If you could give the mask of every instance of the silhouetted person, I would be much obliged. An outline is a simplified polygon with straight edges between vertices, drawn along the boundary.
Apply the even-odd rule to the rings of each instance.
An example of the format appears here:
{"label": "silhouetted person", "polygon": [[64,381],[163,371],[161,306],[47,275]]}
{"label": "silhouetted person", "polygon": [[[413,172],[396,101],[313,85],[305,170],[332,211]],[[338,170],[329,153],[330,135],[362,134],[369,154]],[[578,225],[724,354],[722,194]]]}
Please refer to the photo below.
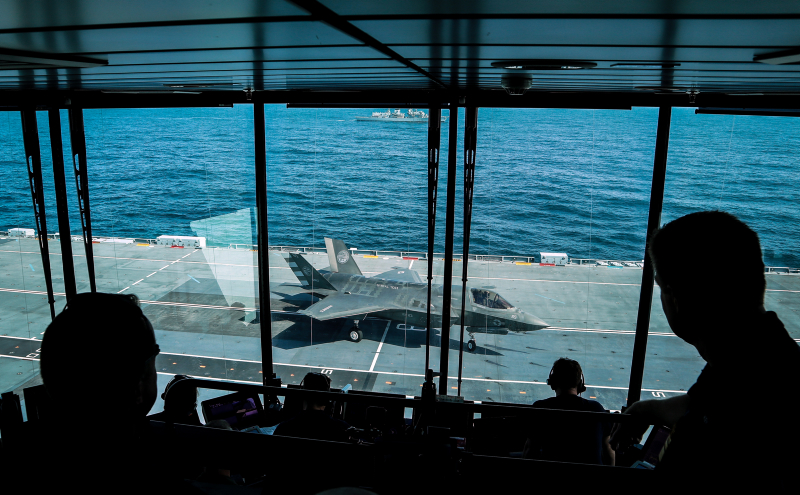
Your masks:
{"label": "silhouetted person", "polygon": [[[274,431],[274,435],[288,436],[323,440],[342,441],[347,440],[348,436],[345,432],[350,426],[345,422],[331,417],[326,411],[329,401],[322,401],[304,400],[302,411],[294,417],[281,423]],[[301,387],[310,390],[330,392],[330,378],[320,373],[308,373],[301,383]]]}
{"label": "silhouetted person", "polygon": [[40,367],[43,382],[57,410],[57,423],[49,425],[40,456],[30,461],[37,467],[37,482],[54,483],[60,492],[74,486],[82,492],[112,492],[123,488],[132,491],[192,493],[193,489],[162,474],[163,466],[152,458],[154,453],[149,441],[146,416],[156,399],[157,391],[155,360],[159,352],[152,326],[141,310],[136,296],[98,293],[84,293],[73,297],[48,327],[43,337]]}
{"label": "silhouetted person", "polygon": [[197,410],[197,400],[199,393],[197,387],[187,387],[185,386],[173,389],[172,388],[176,383],[189,377],[185,375],[175,375],[166,386],[164,391],[160,396],[164,401],[164,410],[160,413],[149,416],[149,419],[161,421],[170,421],[174,423],[200,426],[201,424]]}
{"label": "silhouetted person", "polygon": [[[757,479],[763,485],[790,479],[790,469],[796,464],[799,435],[797,422],[798,400],[793,388],[800,373],[800,350],[774,312],[766,312],[764,306],[766,283],[759,239],[755,232],[732,215],[717,211],[690,214],[668,223],[651,238],[649,249],[657,282],[661,289],[661,303],[669,325],[676,335],[695,347],[707,364],[687,394],[664,400],[638,401],[624,412],[673,427],[656,469],[672,480],[700,479],[714,485],[735,485]],[[616,431],[611,443],[616,447],[641,438],[642,428],[627,426]],[[698,255],[705,259],[703,263],[689,262]]]}
{"label": "silhouetted person", "polygon": [[[588,422],[569,420],[551,420],[531,426],[523,454],[525,458],[539,459],[564,462],[614,465],[614,452],[610,446],[611,424],[602,422]],[[577,361],[567,358],[559,358],[553,365],[547,382],[556,396],[534,402],[533,407],[551,409],[599,412],[606,411],[599,402],[582,398],[579,394],[585,391],[584,376],[580,365]]]}

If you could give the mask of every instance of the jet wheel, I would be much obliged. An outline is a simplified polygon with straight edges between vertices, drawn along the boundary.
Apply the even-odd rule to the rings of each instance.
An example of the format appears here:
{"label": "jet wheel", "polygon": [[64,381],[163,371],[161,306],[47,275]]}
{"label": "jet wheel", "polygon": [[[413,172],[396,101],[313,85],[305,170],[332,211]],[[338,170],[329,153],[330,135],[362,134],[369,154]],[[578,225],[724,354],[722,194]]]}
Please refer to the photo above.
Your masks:
{"label": "jet wheel", "polygon": [[474,339],[472,339],[468,341],[467,345],[467,349],[469,352],[473,352],[475,351],[477,347],[476,342]]}
{"label": "jet wheel", "polygon": [[352,329],[351,329],[349,333],[349,337],[352,342],[356,342],[356,343],[361,341],[363,337],[363,333],[360,329],[354,328]]}

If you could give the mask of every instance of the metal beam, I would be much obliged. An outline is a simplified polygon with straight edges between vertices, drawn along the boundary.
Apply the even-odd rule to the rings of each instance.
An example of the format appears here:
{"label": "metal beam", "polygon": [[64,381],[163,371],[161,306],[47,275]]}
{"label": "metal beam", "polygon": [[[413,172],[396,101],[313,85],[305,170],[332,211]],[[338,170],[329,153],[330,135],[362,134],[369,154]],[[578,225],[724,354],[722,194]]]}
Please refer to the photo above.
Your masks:
{"label": "metal beam", "polygon": [[430,367],[431,313],[434,256],[436,209],[438,194],[438,182],[441,135],[441,108],[430,108],[428,121],[429,125],[428,130],[428,251],[427,256],[428,274],[427,278],[428,283],[426,319],[425,373]]}
{"label": "metal beam", "polygon": [[60,111],[56,109],[50,109],[48,113],[50,136],[50,143],[52,158],[57,213],[62,259],[62,265],[65,291],[68,302],[77,294],[76,286],[69,220],[69,215],[64,166]]}
{"label": "metal beam", "polygon": [[471,105],[465,109],[464,146],[464,206],[463,249],[462,282],[462,291],[460,317],[459,362],[458,371],[458,384],[457,395],[461,396],[461,391],[463,364],[463,350],[465,302],[467,295],[468,267],[473,198],[477,134],[478,108]]}
{"label": "metal beam", "polygon": [[446,208],[445,241],[444,272],[443,283],[442,322],[440,348],[440,362],[439,395],[447,395],[447,384],[449,361],[450,326],[452,286],[455,202],[456,185],[458,130],[458,104],[452,104],[450,110],[450,117],[448,143],[448,162]]}
{"label": "metal beam", "polygon": [[36,113],[32,108],[21,111],[21,120],[29,183],[31,190],[35,222],[42,261],[48,301],[50,307],[51,319],[55,318],[54,300],[47,235],[45,203],[44,199],[40,149]]}
{"label": "metal beam", "polygon": [[258,248],[257,252],[258,266],[259,314],[261,337],[263,384],[267,385],[274,376],[273,368],[271,310],[270,305],[268,235],[267,197],[267,181],[265,112],[263,104],[254,104],[254,135],[257,229]]}
{"label": "metal beam", "polygon": [[661,107],[659,111],[657,132],[647,231],[646,243],[640,296],[632,361],[627,404],[631,405],[640,399],[648,336],[654,287],[654,272],[648,250],[651,237],[660,226],[664,192],[668,150],[671,115],[671,107]]}
{"label": "metal beam", "polygon": [[326,24],[346,34],[424,76],[440,88],[444,88],[447,86],[433,75],[399,54],[383,43],[368,34],[317,0],[287,0],[291,3],[305,10]]}
{"label": "metal beam", "polygon": [[79,210],[90,286],[90,292],[96,292],[96,282],[93,258],[93,251],[90,206],[85,136],[82,108],[69,108],[69,121],[73,169],[75,177]]}

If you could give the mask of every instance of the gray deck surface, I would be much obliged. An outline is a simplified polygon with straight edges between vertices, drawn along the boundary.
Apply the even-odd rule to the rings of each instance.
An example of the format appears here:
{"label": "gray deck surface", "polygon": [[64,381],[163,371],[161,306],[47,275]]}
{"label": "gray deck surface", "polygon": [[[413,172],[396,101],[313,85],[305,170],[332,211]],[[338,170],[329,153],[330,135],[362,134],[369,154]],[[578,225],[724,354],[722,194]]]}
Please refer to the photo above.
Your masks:
{"label": "gray deck surface", "polygon": [[[624,404],[628,384],[642,269],[577,266],[551,267],[493,262],[469,262],[469,285],[494,289],[513,304],[545,320],[552,327],[528,334],[476,335],[478,347],[474,354],[464,350],[462,396],[468,400],[526,403],[553,395],[544,382],[554,360],[565,355],[581,362],[588,386],[584,397],[596,398],[608,409],[617,410]],[[176,373],[219,379],[261,382],[260,325],[257,318],[257,278],[255,251],[225,249],[180,249],[100,242],[94,245],[98,291],[134,293],[142,300],[144,312],[153,323],[162,352],[157,361],[160,388]],[[365,338],[358,344],[346,340],[351,323],[345,320],[314,321],[294,313],[316,300],[304,291],[279,253],[270,251],[273,353],[276,371],[285,383],[298,383],[307,371],[327,370],[335,387],[351,384],[356,389],[418,396],[423,379],[425,359],[425,330],[386,320],[368,319],[361,324]],[[0,389],[5,392],[38,383],[38,343],[50,319],[40,253],[35,239],[0,239]],[[656,286],[643,384],[643,398],[675,396],[689,388],[705,364],[694,349],[672,334],[661,311]],[[800,339],[800,275],[769,274],[766,309],[776,311],[794,339]],[[398,267],[415,269],[425,279],[427,262],[396,257],[366,258],[359,256],[355,259],[367,277]],[[59,242],[49,241],[57,312],[65,305]],[[453,327],[450,342],[449,392],[457,394],[459,327]],[[90,290],[82,243],[73,242],[79,293]],[[441,339],[439,329],[434,329],[430,356],[432,368],[438,369]],[[306,256],[318,268],[328,267],[327,255],[320,253]],[[435,283],[442,283],[443,261],[434,261]],[[86,356],[87,373],[97,372],[93,356]],[[453,283],[461,283],[461,262],[455,264]]]}

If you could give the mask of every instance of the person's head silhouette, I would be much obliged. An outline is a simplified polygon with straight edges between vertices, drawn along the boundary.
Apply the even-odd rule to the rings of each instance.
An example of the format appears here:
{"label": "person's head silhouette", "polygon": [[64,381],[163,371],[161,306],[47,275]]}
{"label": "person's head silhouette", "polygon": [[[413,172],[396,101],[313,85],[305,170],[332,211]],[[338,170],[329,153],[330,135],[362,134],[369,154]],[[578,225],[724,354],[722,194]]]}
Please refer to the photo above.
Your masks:
{"label": "person's head silhouette", "polygon": [[[93,417],[93,422],[112,421],[122,426],[126,422],[144,418],[155,402],[157,394],[155,359],[159,351],[152,326],[140,308],[136,296],[99,293],[85,293],[74,296],[48,327],[43,337],[40,367],[44,386],[63,415],[85,415],[93,400],[103,405],[104,414]],[[91,390],[90,397],[86,396],[86,390]]]}
{"label": "person's head silhouette", "polygon": [[547,383],[556,394],[558,396],[568,394],[576,395],[585,391],[584,377],[581,366],[577,361],[564,357],[555,361],[548,377]]}
{"label": "person's head silhouette", "polygon": [[765,272],[760,243],[757,234],[734,216],[720,211],[704,211],[690,214],[670,222],[657,231],[650,240],[649,251],[654,266],[656,283],[660,286],[662,306],[670,327],[681,338],[699,349],[721,338],[732,338],[741,326],[739,323],[762,313],[766,286]]}

